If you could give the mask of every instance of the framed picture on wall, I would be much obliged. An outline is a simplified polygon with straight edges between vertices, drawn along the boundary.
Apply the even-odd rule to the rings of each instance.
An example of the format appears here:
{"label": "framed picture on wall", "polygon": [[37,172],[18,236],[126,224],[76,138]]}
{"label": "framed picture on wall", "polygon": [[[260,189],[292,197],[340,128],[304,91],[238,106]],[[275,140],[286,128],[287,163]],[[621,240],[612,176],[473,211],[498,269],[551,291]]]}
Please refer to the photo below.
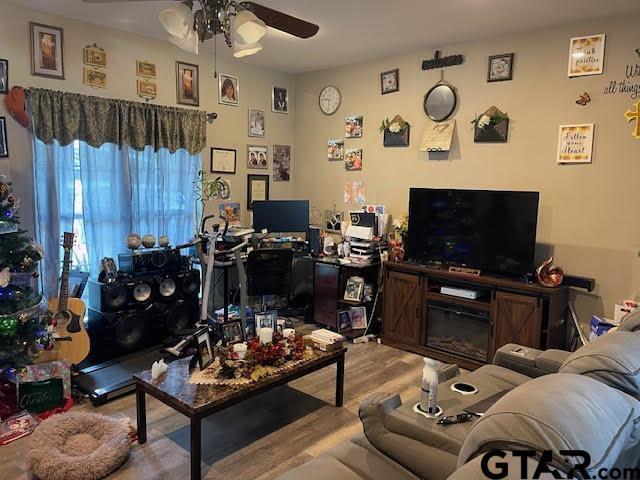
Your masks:
{"label": "framed picture on wall", "polygon": [[239,106],[239,81],[237,77],[226,74],[219,74],[219,83],[218,87],[219,101],[220,104],[235,106]]}
{"label": "framed picture on wall", "polygon": [[64,59],[63,55],[64,51],[63,29],[58,27],[30,22],[30,38],[32,75],[64,80]]}
{"label": "framed picture on wall", "polygon": [[9,83],[8,64],[8,60],[4,59],[0,59],[0,94],[8,94]]}
{"label": "framed picture on wall", "polygon": [[488,65],[487,82],[495,82],[512,80],[513,72],[513,67],[514,53],[508,53],[510,54],[505,54],[489,56]]}
{"label": "framed picture on wall", "polygon": [[563,125],[559,127],[558,151],[557,156],[557,164],[592,163],[592,153],[594,129],[594,124],[577,124],[575,125]]}
{"label": "framed picture on wall", "polygon": [[142,79],[137,79],[137,91],[138,95],[144,98],[152,99],[157,96],[157,85],[155,81],[145,78]]}
{"label": "framed picture on wall", "polygon": [[95,45],[84,47],[83,51],[84,59],[84,64],[97,67],[107,67],[107,55],[104,49],[99,47]]}
{"label": "framed picture on wall", "polygon": [[289,109],[288,98],[288,92],[286,88],[274,86],[272,89],[272,111],[278,113],[288,113]]}
{"label": "framed picture on wall", "polygon": [[273,181],[290,181],[291,169],[291,147],[287,145],[273,145],[273,154],[272,158],[273,168]]}
{"label": "framed picture on wall", "polygon": [[0,158],[9,156],[6,125],[6,117],[0,117]]}
{"label": "framed picture on wall", "polygon": [[84,80],[84,84],[90,86],[97,88],[106,88],[107,84],[107,76],[106,71],[101,70],[91,67],[84,67],[84,74],[83,76]]}
{"label": "framed picture on wall", "polygon": [[178,104],[194,106],[199,106],[199,69],[198,65],[191,64],[179,61],[176,61],[176,77],[177,99]]}
{"label": "framed picture on wall", "polygon": [[214,173],[231,174],[236,174],[236,150],[234,149],[211,147],[210,162],[210,172]]}
{"label": "framed picture on wall", "polygon": [[142,61],[138,60],[136,62],[136,72],[137,76],[148,78],[156,78],[157,73],[156,72],[156,64],[146,61]]}
{"label": "framed picture on wall", "polygon": [[380,73],[381,79],[381,94],[386,94],[395,92],[399,91],[399,69],[396,68],[392,70]]}
{"label": "framed picture on wall", "polygon": [[268,147],[263,145],[247,145],[247,168],[252,169],[268,169]]}
{"label": "framed picture on wall", "polygon": [[251,109],[251,107],[248,111],[248,136],[253,137],[265,137],[265,112],[261,110],[257,109]]}
{"label": "framed picture on wall", "polygon": [[605,47],[605,34],[599,34],[581,37],[574,37],[570,39],[570,46],[568,70],[568,77],[603,74]]}
{"label": "framed picture on wall", "polygon": [[247,178],[247,209],[252,210],[252,203],[254,200],[259,201],[269,200],[269,175],[261,175],[249,174]]}

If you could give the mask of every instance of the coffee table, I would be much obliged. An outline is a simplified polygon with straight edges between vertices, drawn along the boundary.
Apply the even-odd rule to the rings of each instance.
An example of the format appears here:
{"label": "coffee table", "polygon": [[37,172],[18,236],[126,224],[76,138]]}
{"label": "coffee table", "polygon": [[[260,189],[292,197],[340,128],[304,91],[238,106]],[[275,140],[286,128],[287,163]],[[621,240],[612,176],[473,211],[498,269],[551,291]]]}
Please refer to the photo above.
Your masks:
{"label": "coffee table", "polygon": [[335,401],[336,408],[343,405],[344,379],[344,364],[346,348],[329,352],[316,351],[317,356],[287,370],[246,385],[232,386],[206,385],[189,384],[189,364],[190,358],[180,359],[169,364],[166,373],[153,382],[150,369],[133,375],[136,387],[136,402],[138,433],[139,444],[145,444],[147,439],[146,422],[146,401],[145,394],[152,396],[190,419],[191,459],[191,480],[201,480],[201,422],[204,418],[266,391],[270,390],[335,363],[337,367]]}

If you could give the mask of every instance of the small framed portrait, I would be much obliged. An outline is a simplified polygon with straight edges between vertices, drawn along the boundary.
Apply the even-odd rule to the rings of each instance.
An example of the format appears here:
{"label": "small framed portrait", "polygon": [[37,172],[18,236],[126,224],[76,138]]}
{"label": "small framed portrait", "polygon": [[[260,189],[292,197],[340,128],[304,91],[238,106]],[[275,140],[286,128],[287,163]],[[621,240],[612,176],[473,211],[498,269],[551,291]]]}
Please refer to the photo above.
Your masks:
{"label": "small framed portrait", "polygon": [[258,336],[261,328],[272,328],[275,333],[277,329],[277,311],[266,311],[268,312],[254,313],[255,323],[255,335]]}
{"label": "small framed portrait", "polygon": [[345,138],[362,138],[363,134],[363,116],[347,116],[345,123]]}
{"label": "small framed portrait", "polygon": [[366,310],[364,306],[358,307],[352,307],[350,310],[351,328],[355,330],[360,329],[366,329],[368,324]]}
{"label": "small framed portrait", "polygon": [[200,369],[202,370],[212,363],[214,359],[214,354],[211,345],[211,343],[208,329],[203,331],[205,332],[199,334],[197,337],[197,341],[198,361]]}
{"label": "small framed portrait", "polygon": [[226,74],[219,74],[218,82],[219,81],[218,89],[219,97],[219,103],[224,105],[239,106],[239,81],[237,77]]}
{"label": "small framed portrait", "polygon": [[327,159],[330,161],[344,161],[344,139],[329,139],[328,142],[328,146]]}
{"label": "small framed portrait", "polygon": [[138,60],[136,63],[136,72],[137,76],[148,78],[156,78],[157,73],[156,72],[156,64],[146,61],[142,61]]}
{"label": "small framed portrait", "polygon": [[63,29],[58,27],[30,22],[30,38],[32,75],[58,79],[64,79],[64,58]]}
{"label": "small framed portrait", "polygon": [[288,92],[286,88],[274,86],[272,89],[272,111],[278,113],[289,113]]}
{"label": "small framed portrait", "polygon": [[223,341],[224,345],[231,345],[237,343],[243,342],[243,335],[241,323],[240,321],[234,321],[222,325],[222,331]]}
{"label": "small framed portrait", "polygon": [[363,149],[346,149],[345,160],[345,171],[358,171],[362,170],[363,156]]}
{"label": "small framed portrait", "polygon": [[7,138],[6,121],[6,117],[0,117],[0,158],[8,157],[9,155],[8,142]]}
{"label": "small framed portrait", "polygon": [[265,112],[261,110],[255,109],[248,109],[248,137],[265,137]]}
{"label": "small framed portrait", "polygon": [[338,324],[339,330],[337,331],[341,332],[352,329],[351,328],[351,322],[350,311],[348,310],[343,310],[338,312]]}
{"label": "small framed portrait", "polygon": [[150,98],[148,99],[156,98],[157,94],[157,85],[155,81],[150,80],[146,79],[137,79],[137,91],[138,95],[144,98]]}
{"label": "small framed portrait", "polygon": [[7,94],[9,87],[9,73],[8,60],[4,59],[0,59],[0,94]]}
{"label": "small framed portrait", "polygon": [[269,175],[263,175],[249,174],[247,177],[247,209],[251,210],[253,201],[262,201],[269,200]]}
{"label": "small framed portrait", "polygon": [[263,145],[247,145],[247,168],[252,169],[268,169],[268,147]]}
{"label": "small framed portrait", "polygon": [[344,296],[345,301],[355,302],[359,302],[362,300],[364,287],[364,280],[362,277],[354,276],[347,279]]}
{"label": "small framed portrait", "polygon": [[94,44],[95,45],[84,47],[83,51],[84,57],[84,64],[86,65],[98,67],[107,67],[107,56],[105,50],[101,48]]}
{"label": "small framed portrait", "polygon": [[380,73],[381,79],[381,93],[382,95],[399,91],[399,69],[396,68],[392,70]]}
{"label": "small framed portrait", "polygon": [[106,88],[107,84],[107,75],[105,71],[99,70],[92,67],[84,67],[84,84],[92,87],[99,88]]}
{"label": "small framed portrait", "polygon": [[273,154],[272,158],[273,170],[273,181],[290,181],[291,171],[291,146],[287,145],[273,145]]}
{"label": "small framed portrait", "polygon": [[513,74],[513,69],[514,53],[507,53],[509,54],[494,55],[489,57],[488,62],[488,67],[487,82],[494,82],[512,80]]}
{"label": "small framed portrait", "polygon": [[236,174],[236,150],[234,149],[211,147],[210,162],[210,172],[214,173],[231,174]]}
{"label": "small framed portrait", "polygon": [[199,69],[198,65],[191,64],[179,61],[176,61],[176,77],[177,99],[178,104],[194,106],[199,106]]}

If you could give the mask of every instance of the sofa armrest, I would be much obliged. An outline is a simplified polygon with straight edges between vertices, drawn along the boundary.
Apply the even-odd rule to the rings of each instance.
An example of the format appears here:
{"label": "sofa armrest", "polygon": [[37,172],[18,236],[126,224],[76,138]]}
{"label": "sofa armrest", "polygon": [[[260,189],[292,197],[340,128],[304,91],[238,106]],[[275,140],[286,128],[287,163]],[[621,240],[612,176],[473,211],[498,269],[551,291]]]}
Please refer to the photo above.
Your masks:
{"label": "sofa armrest", "polygon": [[552,373],[557,373],[563,362],[570,354],[570,352],[560,350],[552,349],[544,351],[511,343],[501,347],[496,353],[493,360],[493,364],[515,371],[533,378]]}
{"label": "sofa armrest", "polygon": [[359,416],[362,422],[364,433],[368,441],[379,451],[396,462],[415,475],[425,480],[444,480],[456,470],[457,456],[397,433],[392,432],[385,427],[384,420],[387,415],[402,404],[399,395],[391,395],[382,393],[373,395],[365,400],[360,407]]}

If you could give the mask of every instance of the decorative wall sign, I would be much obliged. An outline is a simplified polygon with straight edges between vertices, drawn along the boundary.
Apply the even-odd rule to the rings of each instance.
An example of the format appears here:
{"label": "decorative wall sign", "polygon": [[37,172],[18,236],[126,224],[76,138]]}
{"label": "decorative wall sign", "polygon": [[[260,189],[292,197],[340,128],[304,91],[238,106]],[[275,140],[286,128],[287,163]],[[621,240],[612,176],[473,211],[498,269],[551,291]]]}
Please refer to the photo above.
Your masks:
{"label": "decorative wall sign", "polygon": [[578,124],[576,125],[564,125],[559,127],[558,151],[557,156],[557,163],[561,164],[572,163],[591,163],[592,159],[592,151],[594,128],[594,124]]}
{"label": "decorative wall sign", "polygon": [[438,69],[441,68],[463,64],[464,60],[464,55],[455,55],[444,57],[439,56],[441,51],[437,50],[433,59],[429,60],[424,60],[422,63],[422,70]]}
{"label": "decorative wall sign", "polygon": [[586,91],[581,95],[580,95],[578,99],[575,103],[581,106],[586,106],[591,100],[590,95]]}
{"label": "decorative wall sign", "polygon": [[611,80],[604,88],[603,92],[605,95],[616,94],[620,94],[629,95],[632,100],[640,99],[640,64],[634,62],[625,66],[625,76],[623,79],[615,80]]}
{"label": "decorative wall sign", "polygon": [[420,151],[437,152],[450,150],[451,143],[455,126],[455,119],[451,119],[443,122],[436,122],[432,123],[431,127],[426,129],[422,141],[420,148]]}
{"label": "decorative wall sign", "polygon": [[635,119],[636,123],[635,130],[631,133],[635,138],[640,140],[640,99],[635,105],[636,109],[635,112],[630,109],[624,114],[625,118],[630,122]]}
{"label": "decorative wall sign", "polygon": [[514,53],[508,53],[510,54],[505,54],[490,56],[488,62],[487,82],[492,82],[512,80],[513,72],[513,67]]}
{"label": "decorative wall sign", "polygon": [[40,76],[64,80],[64,58],[63,29],[58,27],[46,25],[30,22],[31,65],[32,75],[36,76]]}
{"label": "decorative wall sign", "polygon": [[156,78],[156,64],[146,61],[142,61],[138,60],[136,62],[136,72],[137,76],[148,78]]}
{"label": "decorative wall sign", "polygon": [[570,46],[568,70],[568,77],[602,74],[603,70],[605,48],[605,34],[600,34],[581,37],[575,37],[570,39]]}

